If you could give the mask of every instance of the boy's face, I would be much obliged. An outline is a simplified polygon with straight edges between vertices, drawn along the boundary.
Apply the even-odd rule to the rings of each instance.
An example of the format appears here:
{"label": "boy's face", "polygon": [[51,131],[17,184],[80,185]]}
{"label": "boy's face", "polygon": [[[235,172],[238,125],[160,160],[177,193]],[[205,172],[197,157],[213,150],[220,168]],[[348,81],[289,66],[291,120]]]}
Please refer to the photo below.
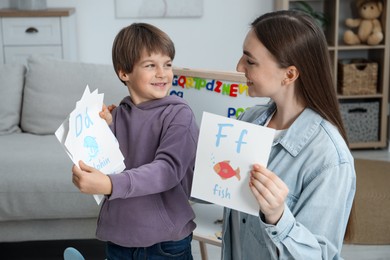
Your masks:
{"label": "boy's face", "polygon": [[146,101],[163,98],[163,97],[167,96],[168,92],[171,87],[173,78],[172,61],[170,57],[159,53],[152,53],[150,56],[144,51],[139,61],[134,64],[133,71],[129,73],[120,72],[120,78],[125,81],[130,93],[133,103],[137,105]]}

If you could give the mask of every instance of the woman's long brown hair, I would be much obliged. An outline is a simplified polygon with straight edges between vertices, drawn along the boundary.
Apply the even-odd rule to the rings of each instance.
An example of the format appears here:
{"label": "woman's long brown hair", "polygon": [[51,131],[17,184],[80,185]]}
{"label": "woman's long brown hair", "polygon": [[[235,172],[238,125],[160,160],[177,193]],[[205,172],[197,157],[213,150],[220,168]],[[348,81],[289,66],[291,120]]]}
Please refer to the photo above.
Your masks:
{"label": "woman's long brown hair", "polygon": [[[331,66],[328,48],[325,36],[321,29],[311,17],[301,12],[284,10],[266,14],[253,21],[252,27],[261,42],[276,59],[281,67],[284,68],[293,65],[297,68],[300,74],[297,80],[296,88],[305,101],[308,107],[315,111],[328,121],[337,127],[344,140],[348,144],[347,136],[341,116],[336,90],[333,82]],[[355,216],[353,203],[344,239],[347,241],[351,239],[353,232],[352,227]]]}

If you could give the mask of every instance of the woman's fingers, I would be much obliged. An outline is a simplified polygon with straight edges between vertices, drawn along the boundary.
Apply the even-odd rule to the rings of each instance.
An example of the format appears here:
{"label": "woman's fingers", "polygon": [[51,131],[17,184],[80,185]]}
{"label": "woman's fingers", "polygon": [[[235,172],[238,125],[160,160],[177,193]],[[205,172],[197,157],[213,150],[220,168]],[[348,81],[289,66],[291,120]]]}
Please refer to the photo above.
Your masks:
{"label": "woman's fingers", "polygon": [[284,206],[285,200],[288,194],[288,188],[286,184],[274,173],[263,166],[256,164],[251,172],[251,176],[249,185],[253,194],[260,205],[260,209],[265,216],[268,223],[276,223],[280,218],[284,210]]}

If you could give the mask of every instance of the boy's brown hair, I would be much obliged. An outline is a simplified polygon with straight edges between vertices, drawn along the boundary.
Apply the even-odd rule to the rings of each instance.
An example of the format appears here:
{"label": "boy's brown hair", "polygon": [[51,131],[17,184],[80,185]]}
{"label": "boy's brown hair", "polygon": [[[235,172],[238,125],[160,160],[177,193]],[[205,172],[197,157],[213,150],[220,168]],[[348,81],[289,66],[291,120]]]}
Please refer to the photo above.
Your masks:
{"label": "boy's brown hair", "polygon": [[153,53],[160,53],[169,56],[173,60],[175,56],[175,49],[174,44],[168,35],[158,28],[150,24],[144,23],[134,23],[120,30],[114,40],[112,50],[112,58],[114,69],[118,76],[119,71],[121,70],[126,73],[131,73],[133,70],[134,64],[140,60],[144,51],[150,55]]}

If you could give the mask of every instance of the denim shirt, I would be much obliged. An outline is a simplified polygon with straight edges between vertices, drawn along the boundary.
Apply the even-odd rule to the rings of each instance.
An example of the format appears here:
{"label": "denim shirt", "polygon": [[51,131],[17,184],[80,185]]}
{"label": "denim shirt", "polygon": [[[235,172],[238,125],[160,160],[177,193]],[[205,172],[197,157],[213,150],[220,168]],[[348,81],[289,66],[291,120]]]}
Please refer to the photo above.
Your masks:
{"label": "denim shirt", "polygon": [[[241,260],[262,259],[296,259],[300,260],[319,259],[342,259],[340,255],[344,236],[356,188],[356,178],[353,158],[346,144],[336,128],[311,109],[306,108],[289,128],[274,140],[268,164],[268,168],[276,174],[285,182],[289,189],[289,193],[285,201],[285,210],[279,222],[275,225],[266,224],[261,211],[259,217],[238,212],[239,219],[231,219],[232,209],[224,208],[222,259],[226,260],[233,259],[232,255],[241,255]],[[263,125],[276,109],[274,102],[266,105],[252,107],[241,116],[240,120]],[[233,247],[232,230],[232,220],[239,226],[239,234],[233,234],[238,237],[239,248]],[[233,250],[240,250],[240,254],[233,254]]]}

